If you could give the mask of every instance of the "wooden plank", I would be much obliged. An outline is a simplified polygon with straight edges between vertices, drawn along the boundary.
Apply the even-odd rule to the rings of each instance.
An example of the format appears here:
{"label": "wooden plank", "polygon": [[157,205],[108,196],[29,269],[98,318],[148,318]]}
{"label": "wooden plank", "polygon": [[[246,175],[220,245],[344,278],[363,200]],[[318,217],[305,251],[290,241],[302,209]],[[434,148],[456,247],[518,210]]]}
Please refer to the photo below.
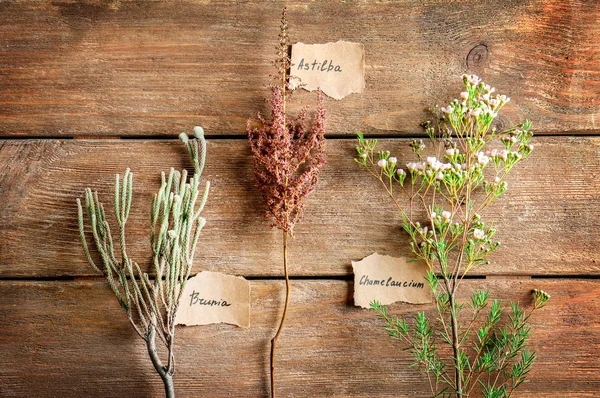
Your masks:
{"label": "wooden plank", "polygon": [[[0,309],[3,321],[0,326],[3,365],[0,371],[0,387],[4,397],[96,396],[111,397],[161,397],[162,389],[160,379],[155,375],[142,342],[135,334],[108,288],[100,281],[66,282],[4,282],[0,283]],[[352,307],[352,283],[344,281],[304,280],[294,282],[287,326],[278,345],[278,387],[280,396],[293,397],[423,397],[428,396],[426,382],[416,370],[407,368],[411,361],[402,345],[389,339],[372,311]],[[494,281],[470,280],[462,291],[485,287],[490,289],[493,297],[526,301],[531,288],[542,288],[553,296],[551,304],[533,316],[531,348],[539,354],[531,375],[531,382],[524,385],[516,397],[595,397],[600,387],[600,367],[596,355],[600,347],[600,330],[598,326],[600,281],[562,280]],[[251,328],[243,329],[222,325],[179,328],[177,332],[177,365],[175,383],[178,396],[257,397],[267,395],[268,342],[276,327],[276,317],[284,297],[283,281],[251,281],[252,307]],[[417,311],[431,307],[394,304],[393,312],[410,317]]]}
{"label": "wooden plank", "polygon": [[[101,200],[112,210],[114,173],[122,173],[128,165],[134,172],[134,202],[128,230],[129,245],[133,258],[141,264],[149,264],[149,202],[160,181],[159,171],[174,167],[189,166],[182,145],[175,141],[95,141],[20,140],[4,142],[0,150],[0,260],[2,277],[44,277],[94,275],[91,268],[85,261],[77,233],[75,198],[82,197],[84,188],[88,186],[98,190]],[[476,270],[476,274],[531,275],[598,275],[600,259],[597,248],[600,242],[596,220],[600,219],[600,138],[541,137],[535,140],[536,150],[530,158],[516,169],[509,181],[510,189],[487,213],[499,231],[497,237],[503,244],[491,258],[492,264]],[[354,140],[328,140],[328,162],[316,191],[308,201],[305,220],[296,227],[296,238],[290,245],[291,275],[347,275],[351,273],[350,261],[360,259],[375,251],[392,255],[410,255],[406,235],[399,229],[400,221],[390,201],[370,176],[353,161]],[[213,184],[206,210],[207,225],[197,255],[195,269],[221,270],[248,276],[281,276],[281,232],[270,229],[263,217],[263,203],[255,187],[247,142],[239,140],[211,140],[208,149],[208,162],[205,175]],[[406,139],[384,140],[381,145],[398,153],[402,163],[411,159]]]}
{"label": "wooden plank", "polygon": [[[366,44],[366,92],[338,101],[328,100],[330,134],[352,134],[357,128],[372,133],[414,133],[426,115],[423,110],[436,101],[443,103],[456,96],[460,88],[458,76],[466,72],[479,74],[514,100],[500,124],[506,124],[530,117],[541,132],[597,132],[600,115],[600,23],[600,10],[594,2],[564,0],[549,2],[544,0],[480,2],[420,1],[414,0],[380,3],[348,1],[196,1],[172,2],[139,0],[109,1],[33,1],[5,2],[0,3],[0,130],[2,136],[163,135],[201,123],[211,135],[244,134],[246,119],[263,109],[278,30],[279,15],[285,3],[289,10],[291,40],[308,43],[347,40]],[[300,92],[292,109],[314,102],[314,96]]]}

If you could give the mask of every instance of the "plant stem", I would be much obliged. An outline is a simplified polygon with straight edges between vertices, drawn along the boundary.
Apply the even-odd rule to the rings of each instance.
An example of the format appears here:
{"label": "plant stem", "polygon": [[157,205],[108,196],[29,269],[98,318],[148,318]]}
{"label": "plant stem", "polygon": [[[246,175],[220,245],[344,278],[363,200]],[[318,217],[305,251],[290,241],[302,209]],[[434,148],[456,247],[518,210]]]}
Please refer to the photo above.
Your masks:
{"label": "plant stem", "polygon": [[276,344],[284,325],[286,319],[289,300],[290,292],[290,285],[288,272],[287,267],[287,248],[288,232],[284,230],[283,233],[283,259],[284,271],[286,287],[286,292],[284,308],[281,320],[277,331],[275,335],[271,340],[270,367],[271,389],[271,397],[275,398],[276,395],[275,390],[275,376],[274,378],[275,360]]}
{"label": "plant stem", "polygon": [[175,396],[174,388],[173,379],[172,375],[165,373],[163,377],[163,375],[161,375],[164,385],[165,391],[165,397],[168,398],[174,398]]}
{"label": "plant stem", "polygon": [[449,299],[451,310],[450,317],[451,315],[452,333],[452,342],[453,354],[455,366],[456,390],[456,397],[462,397],[463,389],[462,373],[459,368],[459,343],[458,326],[454,292],[449,294]]}
{"label": "plant stem", "polygon": [[[154,326],[150,326],[150,328],[146,339],[147,347],[148,352],[151,360],[154,367],[161,377],[163,381],[165,390],[165,398],[174,398],[175,396],[173,380],[172,374],[168,372],[166,368],[162,364],[161,360],[158,356],[155,343],[156,331]],[[152,320],[155,322],[155,319]]]}

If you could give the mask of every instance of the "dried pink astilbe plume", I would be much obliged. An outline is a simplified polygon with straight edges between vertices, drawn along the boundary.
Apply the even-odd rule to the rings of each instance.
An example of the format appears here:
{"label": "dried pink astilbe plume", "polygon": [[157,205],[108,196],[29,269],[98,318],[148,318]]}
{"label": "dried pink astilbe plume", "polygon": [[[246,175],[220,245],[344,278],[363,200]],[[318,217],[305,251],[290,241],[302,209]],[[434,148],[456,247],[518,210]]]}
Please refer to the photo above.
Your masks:
{"label": "dried pink astilbe plume", "polygon": [[277,48],[277,57],[274,64],[278,72],[278,85],[271,87],[272,95],[270,102],[270,120],[266,119],[259,114],[260,127],[252,127],[252,122],[248,120],[247,131],[254,160],[254,172],[258,187],[261,192],[267,207],[266,218],[272,220],[272,226],[283,230],[283,266],[286,285],[286,294],[283,312],[277,332],[271,340],[270,369],[271,397],[275,398],[275,357],[277,341],[285,322],[290,296],[290,284],[287,263],[287,247],[288,237],[293,235],[294,226],[302,218],[305,200],[314,189],[318,180],[318,176],[325,162],[325,133],[326,111],[323,105],[323,96],[319,89],[317,96],[317,109],[311,123],[306,109],[302,110],[297,117],[291,117],[286,114],[286,100],[292,91],[289,84],[289,70],[291,63],[288,53],[289,45],[285,8],[280,25],[279,44]]}
{"label": "dried pink astilbe plume", "polygon": [[272,87],[271,116],[269,122],[259,115],[260,127],[252,128],[249,120],[247,131],[254,159],[254,172],[258,187],[268,208],[265,217],[272,220],[272,225],[292,235],[294,226],[302,218],[305,198],[313,191],[318,180],[318,175],[325,163],[324,154],[326,111],[323,106],[323,94],[318,91],[317,109],[310,128],[306,108],[295,118],[286,115],[283,91],[281,87]]}

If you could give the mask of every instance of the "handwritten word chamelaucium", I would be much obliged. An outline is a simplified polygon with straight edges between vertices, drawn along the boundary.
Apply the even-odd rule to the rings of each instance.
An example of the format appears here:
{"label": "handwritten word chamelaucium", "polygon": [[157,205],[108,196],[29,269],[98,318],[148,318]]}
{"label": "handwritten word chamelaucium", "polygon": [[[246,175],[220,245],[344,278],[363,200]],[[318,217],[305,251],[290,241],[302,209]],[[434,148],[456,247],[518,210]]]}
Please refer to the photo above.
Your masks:
{"label": "handwritten word chamelaucium", "polygon": [[399,281],[393,280],[391,276],[387,280],[383,279],[374,279],[376,280],[369,279],[368,275],[364,275],[360,278],[359,283],[360,285],[375,286],[385,286],[394,287],[415,288],[424,289],[424,282],[416,282],[412,280],[410,281]]}
{"label": "handwritten word chamelaucium", "polygon": [[298,65],[297,70],[315,71],[326,72],[342,72],[341,65],[335,65],[332,60],[325,60],[321,62],[315,59],[312,63],[305,61],[303,57]]}
{"label": "handwritten word chamelaucium", "polygon": [[227,307],[232,305],[225,300],[209,300],[199,297],[199,293],[194,291],[190,295],[190,306],[197,305],[216,306],[218,306]]}

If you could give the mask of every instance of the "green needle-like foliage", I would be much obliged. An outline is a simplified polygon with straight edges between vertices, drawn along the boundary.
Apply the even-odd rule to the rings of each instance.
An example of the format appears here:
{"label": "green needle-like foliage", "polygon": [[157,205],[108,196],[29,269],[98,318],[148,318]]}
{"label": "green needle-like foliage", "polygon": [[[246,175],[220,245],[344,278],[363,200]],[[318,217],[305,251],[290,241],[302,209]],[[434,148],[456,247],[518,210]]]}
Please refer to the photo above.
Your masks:
{"label": "green needle-like foliage", "polygon": [[536,355],[526,349],[530,331],[528,321],[533,311],[543,307],[550,296],[541,290],[533,290],[533,308],[527,312],[516,302],[507,307],[498,299],[491,300],[487,291],[475,290],[468,301],[462,302],[457,298],[458,287],[469,272],[488,263],[488,256],[501,245],[494,238],[496,229],[479,215],[508,189],[507,176],[512,169],[532,153],[530,125],[528,121],[501,132],[492,127],[500,109],[510,100],[506,96],[493,94],[495,90],[475,76],[464,75],[465,91],[448,106],[435,110],[436,121],[423,124],[432,144],[427,152],[424,140],[415,140],[410,144],[416,160],[402,163],[388,151],[376,151],[377,140],[368,140],[359,132],[356,162],[377,180],[393,201],[402,219],[414,255],[428,265],[429,271],[426,279],[433,293],[435,312],[433,318],[420,311],[411,323],[389,316],[385,307],[376,302],[371,305],[384,322],[386,330],[392,338],[402,341],[413,356],[415,363],[427,375],[432,397],[466,397],[478,391],[485,397],[507,398],[525,381]]}
{"label": "green needle-like foliage", "polygon": [[[200,216],[208,197],[209,185],[207,181],[201,197],[200,180],[206,158],[206,143],[202,127],[194,127],[195,138],[191,139],[184,133],[180,133],[180,138],[186,147],[194,166],[194,175],[189,178],[185,169],[181,172],[171,169],[168,176],[161,172],[162,182],[159,191],[153,197],[150,218],[151,222],[150,239],[152,250],[152,264],[143,269],[153,269],[154,279],[129,257],[126,242],[126,227],[132,203],[133,175],[128,168],[122,177],[117,174],[115,180],[114,212],[117,223],[118,236],[114,238],[107,220],[103,204],[99,201],[97,193],[88,188],[85,192],[85,207],[77,198],[79,232],[86,258],[93,268],[105,276],[109,285],[139,336],[146,342],[149,355],[156,370],[163,380],[167,397],[174,397],[173,377],[175,366],[174,344],[176,315],[180,299],[192,268],[194,255],[205,220]],[[88,248],[84,222],[86,216],[91,228],[93,243],[100,258],[97,262]],[[167,350],[167,360],[162,362],[156,348],[156,337]],[[119,242],[120,256],[116,254],[115,240]]]}

